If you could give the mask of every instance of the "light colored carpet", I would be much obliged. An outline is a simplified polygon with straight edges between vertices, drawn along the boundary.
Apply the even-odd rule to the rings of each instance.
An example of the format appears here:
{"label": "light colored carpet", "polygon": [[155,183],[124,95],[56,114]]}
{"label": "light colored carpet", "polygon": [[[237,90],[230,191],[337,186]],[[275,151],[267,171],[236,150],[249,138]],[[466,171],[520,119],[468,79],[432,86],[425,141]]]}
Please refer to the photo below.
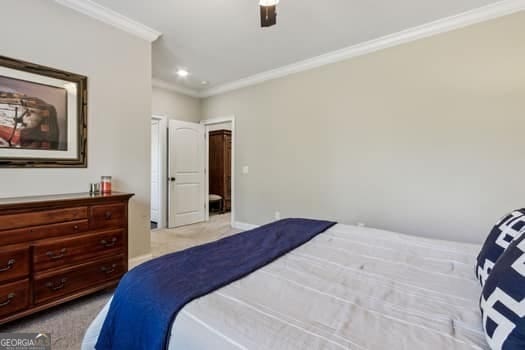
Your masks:
{"label": "light colored carpet", "polygon": [[[113,290],[101,292],[42,312],[0,327],[0,332],[42,332],[51,333],[53,350],[68,350],[79,349],[85,332],[90,324],[112,295]],[[166,229],[151,231],[152,255],[156,257],[212,241],[239,232],[230,227],[230,214],[211,216],[209,222],[186,226],[174,229]]]}
{"label": "light colored carpet", "polygon": [[164,229],[152,231],[151,238],[152,255],[156,257],[177,251],[183,250],[193,246],[198,245],[217,240],[221,238],[242,231],[233,229],[230,227],[230,214],[210,216],[210,221],[182,227],[174,229]]}
{"label": "light colored carpet", "polygon": [[30,333],[36,332],[51,333],[52,350],[66,350],[79,349],[85,332],[92,321],[107,302],[114,291],[111,290],[102,292],[79,299],[11,323],[0,328],[0,332],[5,333],[5,332]]}

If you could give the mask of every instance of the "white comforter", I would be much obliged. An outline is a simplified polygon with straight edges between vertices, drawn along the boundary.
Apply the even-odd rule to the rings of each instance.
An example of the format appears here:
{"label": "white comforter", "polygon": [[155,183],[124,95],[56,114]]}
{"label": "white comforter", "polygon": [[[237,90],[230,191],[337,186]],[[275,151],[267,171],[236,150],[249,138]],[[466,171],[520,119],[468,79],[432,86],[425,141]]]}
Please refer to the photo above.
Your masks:
{"label": "white comforter", "polygon": [[[432,240],[372,229],[339,224],[283,257],[242,279],[188,304],[178,315],[173,325],[169,349],[178,350],[214,349],[404,349],[488,349],[482,330],[478,304],[481,288],[474,278],[473,265],[479,246],[452,242]],[[93,349],[108,308],[107,304],[87,331],[82,349]]]}

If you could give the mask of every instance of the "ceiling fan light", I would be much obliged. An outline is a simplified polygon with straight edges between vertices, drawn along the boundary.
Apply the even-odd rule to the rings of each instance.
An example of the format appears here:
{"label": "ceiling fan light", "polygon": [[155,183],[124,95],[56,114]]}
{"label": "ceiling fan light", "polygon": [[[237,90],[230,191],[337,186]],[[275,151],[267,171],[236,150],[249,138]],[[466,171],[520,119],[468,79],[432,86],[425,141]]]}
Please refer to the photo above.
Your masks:
{"label": "ceiling fan light", "polygon": [[259,3],[260,6],[265,6],[263,7],[272,6],[276,6],[279,2],[279,0],[260,0]]}

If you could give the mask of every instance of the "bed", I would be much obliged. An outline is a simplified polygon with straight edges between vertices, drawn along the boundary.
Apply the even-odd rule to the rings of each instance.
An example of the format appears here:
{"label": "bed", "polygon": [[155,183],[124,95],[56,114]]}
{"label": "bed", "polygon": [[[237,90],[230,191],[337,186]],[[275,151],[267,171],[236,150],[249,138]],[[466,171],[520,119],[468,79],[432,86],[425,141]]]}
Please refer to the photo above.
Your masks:
{"label": "bed", "polygon": [[[488,349],[483,332],[479,307],[481,288],[473,273],[474,262],[480,246],[454,242],[428,239],[375,229],[337,224],[296,249],[245,277],[187,304],[178,314],[171,328],[171,335],[168,348],[189,350],[206,349],[440,349]],[[91,324],[83,341],[82,349],[93,349],[108,311],[109,302]]]}

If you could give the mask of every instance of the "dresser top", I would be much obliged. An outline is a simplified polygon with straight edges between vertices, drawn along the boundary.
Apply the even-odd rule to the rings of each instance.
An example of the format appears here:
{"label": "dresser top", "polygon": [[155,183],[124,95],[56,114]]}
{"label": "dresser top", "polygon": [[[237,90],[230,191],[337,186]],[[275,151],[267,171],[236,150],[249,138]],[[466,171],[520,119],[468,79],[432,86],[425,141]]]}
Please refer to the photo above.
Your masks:
{"label": "dresser top", "polygon": [[41,207],[57,205],[89,204],[95,202],[100,202],[116,200],[127,200],[135,194],[120,192],[113,192],[109,194],[92,194],[85,192],[87,193],[74,193],[50,195],[34,196],[26,196],[6,198],[0,198],[0,210],[7,209],[14,209],[30,207]]}

